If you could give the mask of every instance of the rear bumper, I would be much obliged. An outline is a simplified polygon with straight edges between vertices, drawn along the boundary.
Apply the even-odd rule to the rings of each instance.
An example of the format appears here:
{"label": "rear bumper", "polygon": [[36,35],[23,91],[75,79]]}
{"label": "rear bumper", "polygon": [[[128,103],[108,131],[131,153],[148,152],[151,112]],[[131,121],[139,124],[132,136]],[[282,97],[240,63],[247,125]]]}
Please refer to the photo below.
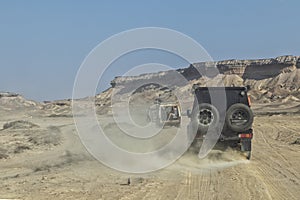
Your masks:
{"label": "rear bumper", "polygon": [[[253,135],[253,130],[252,128],[242,132],[237,132],[227,131],[224,127],[219,138],[219,140],[233,140],[248,139],[252,139]],[[205,138],[205,134],[201,133],[198,129],[196,136],[196,138]]]}
{"label": "rear bumper", "polygon": [[[241,133],[236,133],[236,135],[234,136],[227,136],[222,133],[219,139],[217,144],[219,144],[222,146],[234,146],[239,148],[241,152],[251,151],[252,141],[253,132],[252,129],[248,131]],[[200,143],[200,145],[205,138],[205,135],[201,135],[197,134],[197,135],[195,138],[193,143]],[[246,136],[243,134],[251,134],[251,137],[245,138],[241,138],[241,134],[242,136]]]}
{"label": "rear bumper", "polygon": [[[218,140],[221,141],[250,141],[252,140],[252,136],[251,138],[241,138],[240,139],[239,134],[234,136],[226,136],[222,134],[221,134]],[[205,135],[198,135],[194,138],[196,139],[200,139],[201,140],[205,139]]]}

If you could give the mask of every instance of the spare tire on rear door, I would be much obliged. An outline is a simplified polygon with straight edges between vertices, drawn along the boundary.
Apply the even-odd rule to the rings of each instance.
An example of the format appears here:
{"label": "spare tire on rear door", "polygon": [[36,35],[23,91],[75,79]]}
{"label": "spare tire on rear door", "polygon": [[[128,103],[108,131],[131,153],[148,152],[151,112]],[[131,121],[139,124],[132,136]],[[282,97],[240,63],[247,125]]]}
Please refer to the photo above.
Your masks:
{"label": "spare tire on rear door", "polygon": [[216,107],[210,104],[206,103],[203,103],[199,105],[199,112],[197,117],[198,121],[198,130],[202,133],[206,133],[209,127],[210,128],[214,128],[218,125],[220,117],[219,118],[219,113]]}
{"label": "spare tire on rear door", "polygon": [[246,105],[241,103],[236,103],[238,104],[234,104],[228,108],[226,115],[226,123],[229,129],[230,129],[233,131],[240,132],[245,131],[251,128],[253,121],[253,113],[249,107],[249,106]]}

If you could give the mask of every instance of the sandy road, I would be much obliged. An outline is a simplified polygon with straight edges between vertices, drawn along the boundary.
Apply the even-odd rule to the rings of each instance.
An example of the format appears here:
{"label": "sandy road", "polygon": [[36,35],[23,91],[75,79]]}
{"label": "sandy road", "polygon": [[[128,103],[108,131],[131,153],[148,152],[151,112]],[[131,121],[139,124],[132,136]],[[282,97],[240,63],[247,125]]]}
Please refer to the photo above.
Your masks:
{"label": "sandy road", "polygon": [[[88,155],[78,139],[74,127],[69,119],[60,119],[51,123],[62,128],[63,144],[55,149],[45,152],[30,152],[23,154],[22,159],[16,157],[10,160],[0,161],[0,198],[41,199],[130,199],[208,199],[295,199],[300,199],[299,185],[300,181],[300,145],[291,144],[300,134],[300,116],[258,116],[255,120],[254,127],[255,133],[252,158],[249,162],[237,152],[231,151],[224,152],[214,151],[205,160],[198,160],[196,155],[187,154],[172,165],[165,169],[148,174],[137,175],[121,173],[108,168],[93,159]],[[133,180],[131,185],[126,185],[128,176]],[[41,169],[37,170],[32,166],[41,165]],[[41,119],[37,119],[35,123],[42,124]],[[65,155],[66,149],[69,154]],[[45,120],[45,124],[50,123]]]}
{"label": "sandy road", "polygon": [[[300,151],[299,145],[290,145],[291,138],[300,136],[296,130],[299,129],[298,121],[299,117],[272,116],[274,117],[257,117],[255,124],[255,137],[253,145],[253,157],[250,162],[239,160],[243,159],[237,155],[233,157],[222,157],[220,161],[204,162],[200,164],[198,170],[195,170],[196,166],[184,165],[185,157],[180,163],[180,160],[173,165],[180,165],[180,168],[170,168],[165,171],[178,169],[182,172],[180,177],[174,178],[170,172],[166,173],[171,180],[165,180],[156,188],[149,188],[146,193],[143,199],[240,199],[276,199],[280,200],[287,199],[292,199],[296,200],[300,198],[299,183],[300,185],[300,168],[299,170],[300,159],[299,155]],[[139,199],[142,195],[138,193],[129,199]],[[280,137],[280,134],[285,136]]]}
{"label": "sandy road", "polygon": [[[300,162],[300,150],[299,145],[290,145],[291,138],[300,136],[300,128],[298,123],[300,120],[299,116],[286,117],[282,116],[278,117],[275,116],[271,117],[257,117],[255,123],[255,136],[253,146],[253,157],[251,161],[235,165],[233,160],[228,162],[235,166],[227,167],[222,165],[218,168],[219,162],[212,163],[210,169],[200,169],[196,173],[195,171],[187,170],[182,181],[178,184],[167,186],[161,190],[162,195],[171,194],[177,194],[168,199],[280,199],[300,199],[300,193],[299,189],[300,179],[300,170],[299,166]],[[176,190],[168,192],[168,188],[177,188]]]}
{"label": "sandy road", "polygon": [[[258,117],[255,122],[255,137],[253,145],[253,156],[252,161],[234,165],[235,161],[230,161],[234,166],[228,167],[218,167],[219,162],[212,163],[211,169],[201,169],[197,171],[186,170],[183,180],[165,186],[154,192],[161,195],[159,199],[276,199],[280,200],[287,199],[293,199],[295,200],[300,198],[299,183],[300,185],[300,170],[299,166],[300,162],[300,150],[299,145],[289,145],[291,137],[300,136],[299,132],[296,132],[297,128],[299,131],[299,117],[274,117]],[[280,138],[279,134],[285,135]]]}

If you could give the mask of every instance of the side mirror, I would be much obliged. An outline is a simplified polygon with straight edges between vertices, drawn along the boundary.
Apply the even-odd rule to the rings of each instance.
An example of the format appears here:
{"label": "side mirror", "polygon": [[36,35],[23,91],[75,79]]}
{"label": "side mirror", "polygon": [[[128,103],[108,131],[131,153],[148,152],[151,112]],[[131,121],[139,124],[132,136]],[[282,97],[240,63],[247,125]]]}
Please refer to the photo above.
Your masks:
{"label": "side mirror", "polygon": [[187,117],[190,118],[191,118],[191,110],[189,108],[187,111]]}

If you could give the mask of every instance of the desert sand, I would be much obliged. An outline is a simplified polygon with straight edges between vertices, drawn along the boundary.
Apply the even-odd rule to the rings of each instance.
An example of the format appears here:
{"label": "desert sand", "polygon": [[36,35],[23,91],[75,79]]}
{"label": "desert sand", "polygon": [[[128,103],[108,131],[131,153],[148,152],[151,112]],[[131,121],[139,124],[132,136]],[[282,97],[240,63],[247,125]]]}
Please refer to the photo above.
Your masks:
{"label": "desert sand", "polygon": [[[187,153],[173,164],[166,168],[158,171],[146,174],[127,174],[108,168],[92,157],[85,149],[78,137],[72,117],[51,117],[47,116],[41,117],[28,117],[25,112],[12,115],[1,115],[0,123],[3,128],[0,132],[1,153],[0,166],[0,198],[15,199],[143,199],[280,199],[299,199],[300,195],[299,187],[300,181],[299,158],[300,147],[299,143],[300,115],[296,114],[291,115],[281,114],[256,115],[254,125],[253,158],[249,161],[237,151],[230,149],[224,151],[214,150],[204,159],[200,161],[194,153]],[[131,184],[127,186],[128,178],[131,180]],[[18,122],[8,124],[8,120]],[[260,113],[269,113],[260,109]]]}

